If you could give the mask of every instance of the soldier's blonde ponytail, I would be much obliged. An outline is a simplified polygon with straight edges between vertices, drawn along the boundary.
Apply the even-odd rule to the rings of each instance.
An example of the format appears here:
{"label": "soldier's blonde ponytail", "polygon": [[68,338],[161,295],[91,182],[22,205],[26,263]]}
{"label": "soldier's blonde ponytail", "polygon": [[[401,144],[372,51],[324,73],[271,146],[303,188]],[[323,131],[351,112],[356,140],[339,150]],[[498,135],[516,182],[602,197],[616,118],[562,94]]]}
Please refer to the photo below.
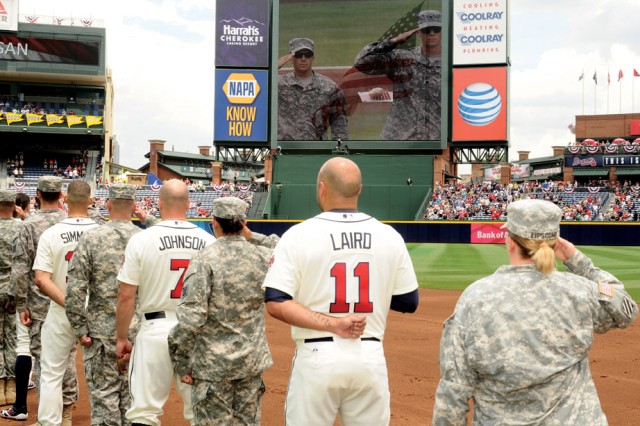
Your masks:
{"label": "soldier's blonde ponytail", "polygon": [[554,248],[557,242],[557,239],[545,240],[539,240],[525,239],[509,232],[509,236],[518,246],[523,257],[531,258],[535,265],[537,270],[546,275],[552,273],[555,267],[555,259]]}

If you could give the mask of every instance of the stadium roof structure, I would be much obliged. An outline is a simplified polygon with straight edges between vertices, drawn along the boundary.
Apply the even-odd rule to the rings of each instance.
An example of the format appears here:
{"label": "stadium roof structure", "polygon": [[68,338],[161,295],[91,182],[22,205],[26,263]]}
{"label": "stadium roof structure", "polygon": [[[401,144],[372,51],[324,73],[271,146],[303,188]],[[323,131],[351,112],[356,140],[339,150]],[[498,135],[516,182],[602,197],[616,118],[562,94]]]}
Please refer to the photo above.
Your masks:
{"label": "stadium roof structure", "polygon": [[[616,176],[639,175],[640,175],[640,168],[618,168],[615,173]],[[575,170],[574,173],[575,175]]]}
{"label": "stadium roof structure", "polygon": [[[205,161],[209,162],[214,161],[214,157],[206,156],[199,154],[189,153],[183,152],[162,150],[157,152],[161,157],[165,157],[180,160],[194,160]],[[150,158],[150,153],[145,154],[145,158]]]}
{"label": "stadium roof structure", "polygon": [[579,176],[583,177],[586,176],[595,177],[608,176],[609,172],[609,168],[590,168],[588,169],[574,169],[573,172],[573,176]]}
{"label": "stadium roof structure", "polygon": [[525,160],[513,161],[512,164],[532,164],[545,163],[550,162],[561,161],[564,159],[564,155],[559,155],[557,156],[551,156],[534,158],[530,158]]}

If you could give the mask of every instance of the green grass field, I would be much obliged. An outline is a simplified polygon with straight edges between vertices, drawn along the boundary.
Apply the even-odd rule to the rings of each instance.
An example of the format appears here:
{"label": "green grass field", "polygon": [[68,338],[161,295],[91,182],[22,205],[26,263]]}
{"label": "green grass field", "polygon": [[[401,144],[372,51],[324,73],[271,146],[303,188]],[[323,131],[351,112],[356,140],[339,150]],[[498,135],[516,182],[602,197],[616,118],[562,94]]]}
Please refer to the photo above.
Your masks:
{"label": "green grass field", "polygon": [[[421,287],[436,289],[462,290],[478,279],[491,274],[501,265],[509,263],[506,250],[503,245],[409,243],[407,246],[411,255],[416,273]],[[640,301],[640,247],[602,246],[581,246],[580,249],[592,259],[595,265],[613,274],[624,283],[627,290],[636,302]],[[558,269],[562,271],[567,269],[559,262]]]}

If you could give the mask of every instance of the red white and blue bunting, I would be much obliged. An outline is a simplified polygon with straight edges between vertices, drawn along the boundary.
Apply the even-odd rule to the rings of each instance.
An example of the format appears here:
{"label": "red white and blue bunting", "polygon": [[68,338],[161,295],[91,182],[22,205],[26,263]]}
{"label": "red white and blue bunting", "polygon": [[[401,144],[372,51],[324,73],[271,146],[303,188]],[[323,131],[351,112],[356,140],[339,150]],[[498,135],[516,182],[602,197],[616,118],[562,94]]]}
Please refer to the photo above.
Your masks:
{"label": "red white and blue bunting", "polygon": [[17,191],[21,192],[26,186],[26,182],[14,182],[14,185]]}
{"label": "red white and blue bunting", "polygon": [[155,181],[151,186],[150,184],[150,189],[155,192],[159,192],[162,186],[158,181]]}
{"label": "red white and blue bunting", "polygon": [[624,151],[628,153],[632,153],[637,152],[637,150],[638,146],[628,145],[624,145],[623,147]]}
{"label": "red white and blue bunting", "polygon": [[580,152],[581,148],[580,146],[571,146],[567,147],[567,149],[571,154],[578,154]]}
{"label": "red white and blue bunting", "polygon": [[609,145],[605,147],[605,151],[608,153],[617,153],[618,149],[618,146],[616,145]]}
{"label": "red white and blue bunting", "polygon": [[573,193],[575,188],[576,187],[570,186],[568,186],[564,188],[564,192],[567,193]]}
{"label": "red white and blue bunting", "polygon": [[251,187],[247,184],[244,184],[240,183],[236,186],[238,191],[243,192],[248,192],[250,188]]}
{"label": "red white and blue bunting", "polygon": [[597,146],[586,146],[586,151],[591,154],[594,154],[598,152],[599,151],[599,147]]}
{"label": "red white and blue bunting", "polygon": [[587,187],[588,191],[591,193],[596,193],[600,192],[601,188],[602,187]]}

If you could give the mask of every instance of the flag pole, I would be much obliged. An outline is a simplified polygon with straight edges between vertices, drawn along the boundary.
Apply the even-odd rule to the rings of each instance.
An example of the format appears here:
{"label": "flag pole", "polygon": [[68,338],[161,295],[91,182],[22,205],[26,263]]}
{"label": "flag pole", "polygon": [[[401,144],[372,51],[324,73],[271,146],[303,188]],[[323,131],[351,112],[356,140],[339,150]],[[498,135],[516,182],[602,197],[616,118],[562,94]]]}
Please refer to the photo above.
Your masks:
{"label": "flag pole", "polygon": [[585,85],[584,70],[583,68],[582,75],[582,114],[584,117],[585,113]]}

